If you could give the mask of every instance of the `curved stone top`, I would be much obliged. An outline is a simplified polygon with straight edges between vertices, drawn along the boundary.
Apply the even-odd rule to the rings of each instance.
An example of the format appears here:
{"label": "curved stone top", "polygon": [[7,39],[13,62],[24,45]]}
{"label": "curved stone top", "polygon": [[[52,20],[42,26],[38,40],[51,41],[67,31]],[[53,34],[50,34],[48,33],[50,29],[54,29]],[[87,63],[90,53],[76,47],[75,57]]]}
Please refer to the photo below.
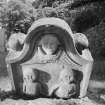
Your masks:
{"label": "curved stone top", "polygon": [[[87,62],[87,61],[82,58],[77,51],[74,44],[75,44],[74,41],[75,39],[70,27],[69,26],[64,20],[58,18],[54,18],[52,17],[50,18],[43,18],[36,21],[35,21],[29,29],[27,35],[27,36],[24,42],[24,46],[21,52],[16,52],[14,53],[16,54],[12,53],[8,55],[7,54],[6,61],[9,63],[24,62],[28,60],[32,55],[34,49],[32,48],[34,47],[36,48],[37,47],[37,43],[40,38],[41,37],[46,34],[55,34],[64,46],[64,48],[68,56],[69,57],[75,61],[81,64],[81,65]],[[15,55],[14,57],[12,56]]]}
{"label": "curved stone top", "polygon": [[85,47],[87,48],[89,46],[89,42],[87,38],[84,34],[80,33],[76,33],[74,36],[75,43],[79,43]]}
{"label": "curved stone top", "polygon": [[67,23],[63,20],[58,18],[54,18],[53,17],[49,18],[43,18],[36,21],[35,21],[29,29],[28,32],[28,36],[26,42],[31,35],[32,31],[34,31],[37,27],[44,26],[46,27],[46,31],[48,31],[48,29],[47,28],[52,25],[53,26],[55,26],[61,28],[61,30],[63,30],[67,31],[70,36],[73,37],[73,34],[71,29]]}

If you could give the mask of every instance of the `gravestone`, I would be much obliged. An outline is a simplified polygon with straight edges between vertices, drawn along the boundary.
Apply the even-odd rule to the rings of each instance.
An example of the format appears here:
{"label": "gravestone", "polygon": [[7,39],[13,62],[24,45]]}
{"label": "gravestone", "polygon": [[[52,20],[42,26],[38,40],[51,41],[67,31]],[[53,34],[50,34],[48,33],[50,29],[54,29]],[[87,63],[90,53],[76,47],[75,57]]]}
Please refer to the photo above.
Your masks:
{"label": "gravestone", "polygon": [[[86,59],[81,55],[79,53],[77,49],[76,48],[76,44],[77,42],[81,44],[81,40],[80,43],[78,37],[75,37],[75,34],[72,33],[71,29],[67,23],[64,20],[56,18],[43,18],[34,22],[28,31],[27,35],[24,42],[23,49],[20,51],[15,51],[9,52],[6,58],[6,60],[8,67],[7,67],[13,90],[22,95],[25,95],[31,97],[52,97],[63,98],[67,99],[72,97],[77,96],[81,98],[85,96],[86,95],[90,77],[92,69],[93,61],[93,59]],[[89,50],[88,49],[88,53],[91,54]]]}

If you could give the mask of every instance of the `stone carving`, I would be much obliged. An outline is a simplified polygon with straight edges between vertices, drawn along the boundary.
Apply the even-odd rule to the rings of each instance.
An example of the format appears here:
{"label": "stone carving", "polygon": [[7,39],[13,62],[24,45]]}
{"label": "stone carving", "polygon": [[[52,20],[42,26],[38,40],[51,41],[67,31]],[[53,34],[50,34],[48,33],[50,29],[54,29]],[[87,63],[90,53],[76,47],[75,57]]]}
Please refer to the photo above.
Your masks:
{"label": "stone carving", "polygon": [[22,49],[23,45],[26,35],[22,33],[18,32],[20,33],[15,33],[10,36],[6,44],[6,47],[8,51],[20,51]]}
{"label": "stone carving", "polygon": [[49,34],[47,35],[45,35],[42,39],[39,44],[40,45],[40,49],[42,47],[41,51],[42,50],[43,50],[45,54],[46,52],[46,55],[51,55],[56,51],[59,44],[60,44],[57,38],[56,37]]}
{"label": "stone carving", "polygon": [[[21,94],[25,94],[26,96],[37,97],[48,97],[69,98],[78,94],[80,98],[85,96],[87,91],[89,80],[91,74],[93,62],[93,59],[86,59],[81,55],[79,53],[76,48],[76,44],[79,43],[79,38],[73,34],[69,26],[64,20],[56,18],[44,18],[38,20],[34,22],[28,31],[27,35],[25,39],[23,49],[20,51],[13,52],[9,52],[9,53],[6,58],[6,61],[8,65],[8,72],[9,72],[12,85],[14,91]],[[79,71],[83,75],[76,75],[77,73],[75,72]],[[91,54],[89,50],[88,49],[89,54]],[[81,45],[82,41],[80,41]],[[79,77],[78,79],[76,78]]]}
{"label": "stone carving", "polygon": [[85,59],[93,61],[93,59],[88,47],[89,47],[89,43],[87,38],[84,34],[80,33],[75,33],[77,34],[74,34],[75,45],[77,50],[81,56]]}

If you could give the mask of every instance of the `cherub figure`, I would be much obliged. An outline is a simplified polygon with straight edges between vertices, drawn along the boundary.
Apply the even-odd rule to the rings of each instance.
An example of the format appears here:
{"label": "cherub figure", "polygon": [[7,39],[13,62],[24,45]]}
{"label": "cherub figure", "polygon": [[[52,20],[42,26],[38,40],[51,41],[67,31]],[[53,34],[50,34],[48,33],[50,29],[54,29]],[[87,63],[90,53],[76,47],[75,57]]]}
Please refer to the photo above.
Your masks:
{"label": "cherub figure", "polygon": [[58,47],[60,44],[59,40],[57,39],[58,38],[53,35],[49,34],[44,36],[43,36],[40,42],[39,41],[40,49],[47,55],[53,55],[56,51]]}

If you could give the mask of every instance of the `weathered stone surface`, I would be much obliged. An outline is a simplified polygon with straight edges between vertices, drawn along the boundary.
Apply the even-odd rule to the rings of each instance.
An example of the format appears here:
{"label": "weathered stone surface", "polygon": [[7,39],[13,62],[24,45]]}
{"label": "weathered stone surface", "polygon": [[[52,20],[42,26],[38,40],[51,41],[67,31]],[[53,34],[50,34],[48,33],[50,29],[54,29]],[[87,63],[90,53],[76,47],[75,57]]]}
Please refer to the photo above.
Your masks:
{"label": "weathered stone surface", "polygon": [[[77,51],[75,47],[76,42],[80,43],[79,39],[75,37],[71,30],[71,29],[67,23],[63,20],[56,18],[44,18],[34,22],[29,30],[26,39],[25,39],[23,48],[20,52],[18,51],[13,51],[8,53],[11,54],[7,56],[6,60],[10,68],[8,70],[11,75],[10,76],[13,84],[13,89],[17,92],[23,95],[23,94],[28,95],[35,97],[39,96],[40,97],[50,97],[69,98],[75,95],[80,97],[84,97],[86,94],[90,76],[92,68],[93,60],[94,59],[86,59],[81,56],[80,55]],[[76,70],[82,72],[83,76],[79,77],[82,79],[75,79],[76,77],[74,71]],[[13,55],[17,55],[14,58]],[[85,46],[83,43],[82,44]]]}

